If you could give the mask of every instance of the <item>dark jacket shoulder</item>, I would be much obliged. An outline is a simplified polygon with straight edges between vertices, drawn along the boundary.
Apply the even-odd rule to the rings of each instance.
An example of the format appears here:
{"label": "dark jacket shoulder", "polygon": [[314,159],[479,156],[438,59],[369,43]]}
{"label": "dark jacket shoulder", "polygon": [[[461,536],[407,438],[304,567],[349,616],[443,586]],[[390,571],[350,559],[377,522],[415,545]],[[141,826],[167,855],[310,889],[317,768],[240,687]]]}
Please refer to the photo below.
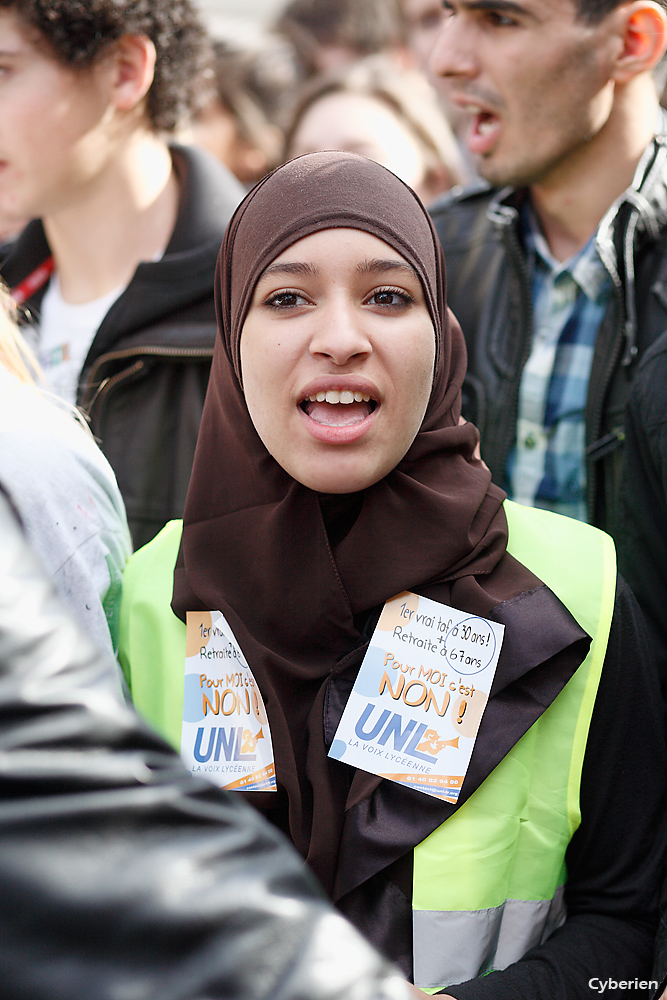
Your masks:
{"label": "dark jacket shoulder", "polygon": [[460,246],[466,248],[473,242],[481,237],[486,240],[490,225],[486,215],[488,207],[496,191],[485,182],[480,180],[462,188],[457,188],[440,196],[427,207],[446,253],[457,250]]}
{"label": "dark jacket shoulder", "polygon": [[[173,232],[162,259],[140,263],[126,289],[112,305],[96,332],[80,376],[77,401],[90,420],[91,428],[114,470],[124,500],[135,548],[149,540],[168,520],[182,516],[216,335],[214,280],[217,257],[228,221],[245,191],[226,168],[206,152],[195,147],[174,145],[170,149],[180,188],[179,207]],[[12,289],[20,285],[32,290],[25,301],[25,321],[37,323],[46,280],[32,289],[32,277],[52,255],[40,220],[29,223],[1,267],[1,274]]]}

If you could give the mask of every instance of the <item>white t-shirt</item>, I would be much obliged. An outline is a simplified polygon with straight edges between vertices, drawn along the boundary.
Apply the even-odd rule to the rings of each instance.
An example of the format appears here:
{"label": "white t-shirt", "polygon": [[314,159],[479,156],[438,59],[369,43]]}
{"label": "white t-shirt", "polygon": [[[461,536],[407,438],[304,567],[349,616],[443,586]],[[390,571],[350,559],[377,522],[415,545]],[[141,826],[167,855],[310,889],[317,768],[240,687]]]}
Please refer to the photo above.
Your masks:
{"label": "white t-shirt", "polygon": [[122,285],[101,297],[83,304],[69,304],[62,297],[58,275],[54,273],[42,301],[37,350],[38,358],[48,384],[52,391],[72,405],[76,403],[77,386],[82,368],[96,332],[110,308],[126,288]]}

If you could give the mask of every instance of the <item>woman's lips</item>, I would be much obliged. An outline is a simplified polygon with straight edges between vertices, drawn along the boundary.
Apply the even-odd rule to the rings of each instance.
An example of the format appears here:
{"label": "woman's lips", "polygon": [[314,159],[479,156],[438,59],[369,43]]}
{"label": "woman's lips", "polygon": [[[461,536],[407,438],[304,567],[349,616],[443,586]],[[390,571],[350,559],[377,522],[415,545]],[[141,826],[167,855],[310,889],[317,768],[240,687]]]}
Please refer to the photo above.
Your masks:
{"label": "woman's lips", "polygon": [[329,443],[349,443],[364,435],[378,406],[371,395],[358,389],[322,389],[311,393],[302,400],[299,407],[307,419],[307,425],[310,432],[316,439]]}

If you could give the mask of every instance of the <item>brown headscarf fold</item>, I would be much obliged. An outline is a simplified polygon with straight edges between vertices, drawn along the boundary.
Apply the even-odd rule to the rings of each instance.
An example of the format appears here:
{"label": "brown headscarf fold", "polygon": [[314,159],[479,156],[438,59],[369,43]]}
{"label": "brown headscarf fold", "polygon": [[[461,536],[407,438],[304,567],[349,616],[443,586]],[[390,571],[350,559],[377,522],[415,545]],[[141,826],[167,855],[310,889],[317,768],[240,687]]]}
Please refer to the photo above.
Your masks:
{"label": "brown headscarf fold", "polygon": [[[461,329],[446,308],[444,256],[429,217],[415,194],[384,167],[354,154],[327,152],[303,156],[274,171],[248,195],[231,220],[219,257],[216,280],[219,332],[185,511],[183,539],[175,576],[173,608],[183,619],[187,610],[220,610],[226,615],[264,696],[271,728],[280,793],[248,793],[248,798],[286,830],[329,890],[333,886],[345,809],[371,795],[381,780],[328,757],[324,722],[341,690],[350,689],[368,640],[360,633],[371,613],[396,594],[407,589],[475,614],[487,615],[499,603],[540,585],[533,575],[506,553],[507,525],[502,506],[504,494],[491,484],[489,470],[473,455],[478,435],[472,424],[458,425],[466,357]],[[251,421],[243,395],[240,346],[243,325],[257,281],[265,268],[287,247],[315,231],[339,227],[360,229],[384,240],[414,266],[421,280],[436,336],[436,359],[432,394],[421,429],[402,461],[389,475],[362,493],[337,501],[335,513],[319,495],[292,479],[267,452]]]}

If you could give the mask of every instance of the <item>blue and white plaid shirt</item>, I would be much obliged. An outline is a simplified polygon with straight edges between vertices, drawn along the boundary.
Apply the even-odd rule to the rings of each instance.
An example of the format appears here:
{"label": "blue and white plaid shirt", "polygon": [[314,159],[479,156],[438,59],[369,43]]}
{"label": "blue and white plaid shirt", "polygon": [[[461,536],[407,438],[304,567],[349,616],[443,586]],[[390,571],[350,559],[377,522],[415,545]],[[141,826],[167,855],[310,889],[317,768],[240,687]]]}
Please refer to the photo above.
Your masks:
{"label": "blue and white plaid shirt", "polygon": [[523,214],[524,233],[532,282],[534,326],[531,353],[523,372],[520,386],[516,445],[509,458],[508,475],[511,497],[521,504],[545,508],[586,521],[585,414],[588,386],[596,338],[612,289],[611,279],[598,256],[594,235],[584,248],[563,264],[554,259],[529,207]]}

